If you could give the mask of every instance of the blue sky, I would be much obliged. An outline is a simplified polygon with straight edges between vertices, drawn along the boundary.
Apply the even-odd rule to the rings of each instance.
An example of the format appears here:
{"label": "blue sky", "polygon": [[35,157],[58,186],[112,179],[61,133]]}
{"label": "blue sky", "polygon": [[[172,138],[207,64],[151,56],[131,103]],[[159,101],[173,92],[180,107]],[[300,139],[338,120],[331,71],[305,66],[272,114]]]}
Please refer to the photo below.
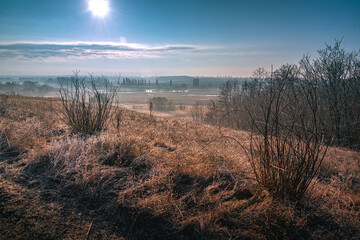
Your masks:
{"label": "blue sky", "polygon": [[219,76],[249,76],[258,67],[270,68],[271,63],[276,67],[286,63],[297,63],[304,54],[309,53],[316,58],[316,50],[324,48],[325,43],[333,44],[335,38],[339,39],[343,38],[343,46],[348,50],[360,50],[360,0],[355,0],[269,1],[263,0],[233,1],[191,0],[107,0],[110,9],[107,15],[103,17],[95,16],[88,8],[88,0],[64,0],[60,1],[40,0],[0,0],[0,74],[39,74],[43,75],[70,74],[76,69],[97,74],[114,75],[155,76],[164,75]]}

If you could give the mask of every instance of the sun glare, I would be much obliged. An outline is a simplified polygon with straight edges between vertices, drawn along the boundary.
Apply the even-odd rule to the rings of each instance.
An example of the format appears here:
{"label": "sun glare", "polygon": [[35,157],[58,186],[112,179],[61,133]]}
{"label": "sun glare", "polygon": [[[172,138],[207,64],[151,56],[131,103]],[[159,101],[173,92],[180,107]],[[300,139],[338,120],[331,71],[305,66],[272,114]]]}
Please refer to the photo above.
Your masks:
{"label": "sun glare", "polygon": [[107,0],[89,0],[88,3],[88,9],[96,16],[101,17],[105,17],[107,14],[109,10],[109,4]]}

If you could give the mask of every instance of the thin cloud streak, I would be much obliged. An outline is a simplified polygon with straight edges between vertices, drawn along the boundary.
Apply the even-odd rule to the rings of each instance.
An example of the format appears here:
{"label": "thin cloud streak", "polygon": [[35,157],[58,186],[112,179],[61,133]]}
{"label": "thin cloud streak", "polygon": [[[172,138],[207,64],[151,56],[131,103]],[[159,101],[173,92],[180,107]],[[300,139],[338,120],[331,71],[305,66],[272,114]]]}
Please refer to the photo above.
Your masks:
{"label": "thin cloud streak", "polygon": [[159,58],[169,53],[174,53],[193,52],[206,49],[206,47],[193,45],[173,45],[151,46],[141,44],[129,43],[96,42],[10,42],[8,43],[0,43],[0,58],[6,59],[29,60],[51,61],[72,60],[103,59],[138,59]]}
{"label": "thin cloud streak", "polygon": [[250,51],[238,51],[234,49],[229,49],[219,46],[184,45],[161,45],[151,46],[142,44],[132,43],[96,42],[4,42],[0,44],[0,59],[8,59],[26,61],[59,62],[71,60],[76,60],[80,61],[84,60],[101,59],[121,60],[128,59],[156,59],[176,54],[188,54],[202,56],[212,55],[219,56],[242,56],[265,55],[272,55],[277,53],[273,52]]}

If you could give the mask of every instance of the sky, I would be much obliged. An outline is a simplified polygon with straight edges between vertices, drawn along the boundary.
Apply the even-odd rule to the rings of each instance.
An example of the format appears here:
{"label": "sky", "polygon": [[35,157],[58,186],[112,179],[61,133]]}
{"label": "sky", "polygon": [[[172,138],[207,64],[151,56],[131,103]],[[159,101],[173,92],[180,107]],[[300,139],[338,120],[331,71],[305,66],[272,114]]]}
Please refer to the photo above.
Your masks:
{"label": "sky", "polygon": [[102,2],[106,1],[108,8],[107,12],[100,6],[92,7],[90,0],[0,0],[0,75],[68,75],[77,70],[101,75],[128,76],[169,76],[178,75],[201,76],[222,76],[245,77],[250,76],[255,69],[261,67],[269,69],[272,64],[276,68],[287,63],[297,64],[305,53],[317,58],[317,50],[324,48],[326,43],[333,44],[335,39],[342,39],[342,46],[349,51],[360,51],[360,0],[305,0],[301,1],[287,0],[166,0],[94,0]]}

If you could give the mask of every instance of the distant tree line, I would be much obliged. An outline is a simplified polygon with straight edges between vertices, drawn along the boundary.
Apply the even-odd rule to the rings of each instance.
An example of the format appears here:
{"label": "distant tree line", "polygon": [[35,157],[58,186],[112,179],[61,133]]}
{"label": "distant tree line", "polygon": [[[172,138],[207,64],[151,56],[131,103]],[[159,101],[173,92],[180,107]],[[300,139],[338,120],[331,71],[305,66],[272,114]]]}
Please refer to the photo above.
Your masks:
{"label": "distant tree line", "polygon": [[216,87],[216,83],[213,87],[213,85],[210,81],[206,80],[204,80],[204,84],[200,85],[200,80],[199,78],[195,78],[190,82],[187,84],[183,82],[179,82],[175,83],[174,80],[170,79],[163,80],[160,82],[157,78],[153,84],[150,80],[144,79],[130,78],[126,77],[119,81],[119,84],[123,87],[137,88],[138,87],[152,87],[168,89],[187,89],[189,88],[204,89]]}
{"label": "distant tree line", "polygon": [[0,81],[0,93],[14,95],[18,94],[28,96],[43,96],[51,94],[57,92],[57,89],[53,87],[46,84],[39,84],[35,82],[30,81],[26,81],[21,84],[17,82],[11,82],[1,83]]}
{"label": "distant tree line", "polygon": [[122,82],[122,86],[133,87],[146,86],[150,86],[150,81],[148,81],[145,79],[137,79],[123,78]]}

